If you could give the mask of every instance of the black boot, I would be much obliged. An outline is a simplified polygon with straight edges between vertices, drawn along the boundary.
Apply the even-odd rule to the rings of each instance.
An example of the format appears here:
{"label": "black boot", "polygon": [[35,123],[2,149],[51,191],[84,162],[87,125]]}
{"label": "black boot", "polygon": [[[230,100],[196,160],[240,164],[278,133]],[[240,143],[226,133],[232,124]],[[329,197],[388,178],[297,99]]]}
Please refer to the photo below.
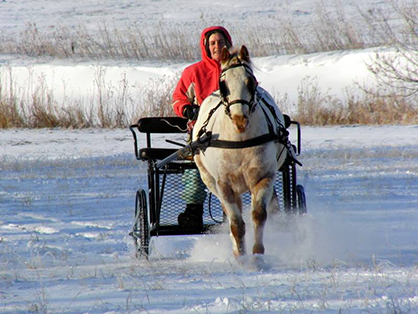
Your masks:
{"label": "black boot", "polygon": [[187,203],[185,212],[181,213],[178,217],[178,222],[180,227],[188,229],[195,229],[201,231],[203,228],[203,204],[188,204]]}

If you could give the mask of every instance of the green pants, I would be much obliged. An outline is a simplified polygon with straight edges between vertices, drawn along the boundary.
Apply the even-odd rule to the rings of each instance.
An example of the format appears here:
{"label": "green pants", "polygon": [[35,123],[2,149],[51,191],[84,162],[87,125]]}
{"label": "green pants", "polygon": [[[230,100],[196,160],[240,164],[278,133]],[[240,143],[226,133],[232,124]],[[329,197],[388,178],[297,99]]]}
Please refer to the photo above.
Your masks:
{"label": "green pants", "polygon": [[205,200],[207,192],[205,191],[206,187],[201,179],[199,171],[194,169],[188,169],[184,171],[182,178],[182,182],[184,185],[184,190],[181,197],[187,204],[203,204]]}

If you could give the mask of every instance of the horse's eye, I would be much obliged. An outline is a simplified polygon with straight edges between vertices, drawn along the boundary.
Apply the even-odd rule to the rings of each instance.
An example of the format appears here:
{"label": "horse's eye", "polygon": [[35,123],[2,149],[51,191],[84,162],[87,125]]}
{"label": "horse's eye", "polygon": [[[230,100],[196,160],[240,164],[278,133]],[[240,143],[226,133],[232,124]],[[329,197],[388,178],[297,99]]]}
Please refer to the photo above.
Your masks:
{"label": "horse's eye", "polygon": [[254,80],[250,78],[247,78],[245,82],[246,86],[247,84],[248,89],[250,92],[254,92],[255,90],[256,85]]}
{"label": "horse's eye", "polygon": [[225,97],[229,95],[229,90],[225,81],[221,81],[219,82],[219,86],[220,92],[222,97]]}

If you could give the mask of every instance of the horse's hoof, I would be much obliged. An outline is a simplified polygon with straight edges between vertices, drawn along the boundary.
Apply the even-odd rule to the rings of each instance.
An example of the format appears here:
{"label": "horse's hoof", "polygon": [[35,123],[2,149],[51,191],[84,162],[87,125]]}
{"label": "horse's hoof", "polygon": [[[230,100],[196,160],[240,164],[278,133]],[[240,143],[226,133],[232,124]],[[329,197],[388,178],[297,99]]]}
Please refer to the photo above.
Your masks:
{"label": "horse's hoof", "polygon": [[253,254],[249,264],[249,269],[255,271],[264,271],[269,269],[270,268],[266,262],[264,256],[265,255],[257,254]]}
{"label": "horse's hoof", "polygon": [[246,270],[251,271],[262,271],[270,269],[270,267],[266,262],[264,256],[264,255],[259,254],[256,254],[252,255],[247,255],[235,256],[235,258],[239,266]]}
{"label": "horse's hoof", "polygon": [[236,255],[234,254],[235,259],[237,263],[240,267],[245,267],[245,266],[248,262],[248,256],[245,254],[240,255]]}

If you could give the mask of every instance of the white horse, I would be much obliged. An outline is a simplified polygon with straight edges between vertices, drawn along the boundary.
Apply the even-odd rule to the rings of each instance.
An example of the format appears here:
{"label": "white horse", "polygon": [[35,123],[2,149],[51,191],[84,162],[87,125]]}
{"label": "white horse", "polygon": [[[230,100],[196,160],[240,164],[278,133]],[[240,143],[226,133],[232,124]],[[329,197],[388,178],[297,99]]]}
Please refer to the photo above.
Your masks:
{"label": "white horse", "polygon": [[231,52],[225,47],[222,52],[221,67],[222,71],[219,81],[220,90],[207,98],[201,106],[198,118],[193,131],[193,142],[205,134],[211,134],[211,140],[208,147],[201,148],[194,157],[195,162],[199,170],[203,181],[212,193],[218,197],[229,220],[231,238],[235,257],[239,257],[245,254],[245,225],[242,215],[242,204],[241,195],[249,190],[252,194],[251,209],[255,235],[255,242],[252,249],[253,254],[263,254],[265,249],[263,243],[263,231],[267,216],[267,212],[278,210],[277,196],[274,192],[274,184],[277,171],[284,162],[288,153],[288,147],[287,132],[284,127],[284,118],[269,94],[259,87],[253,73],[247,48],[243,46],[236,52]]}

